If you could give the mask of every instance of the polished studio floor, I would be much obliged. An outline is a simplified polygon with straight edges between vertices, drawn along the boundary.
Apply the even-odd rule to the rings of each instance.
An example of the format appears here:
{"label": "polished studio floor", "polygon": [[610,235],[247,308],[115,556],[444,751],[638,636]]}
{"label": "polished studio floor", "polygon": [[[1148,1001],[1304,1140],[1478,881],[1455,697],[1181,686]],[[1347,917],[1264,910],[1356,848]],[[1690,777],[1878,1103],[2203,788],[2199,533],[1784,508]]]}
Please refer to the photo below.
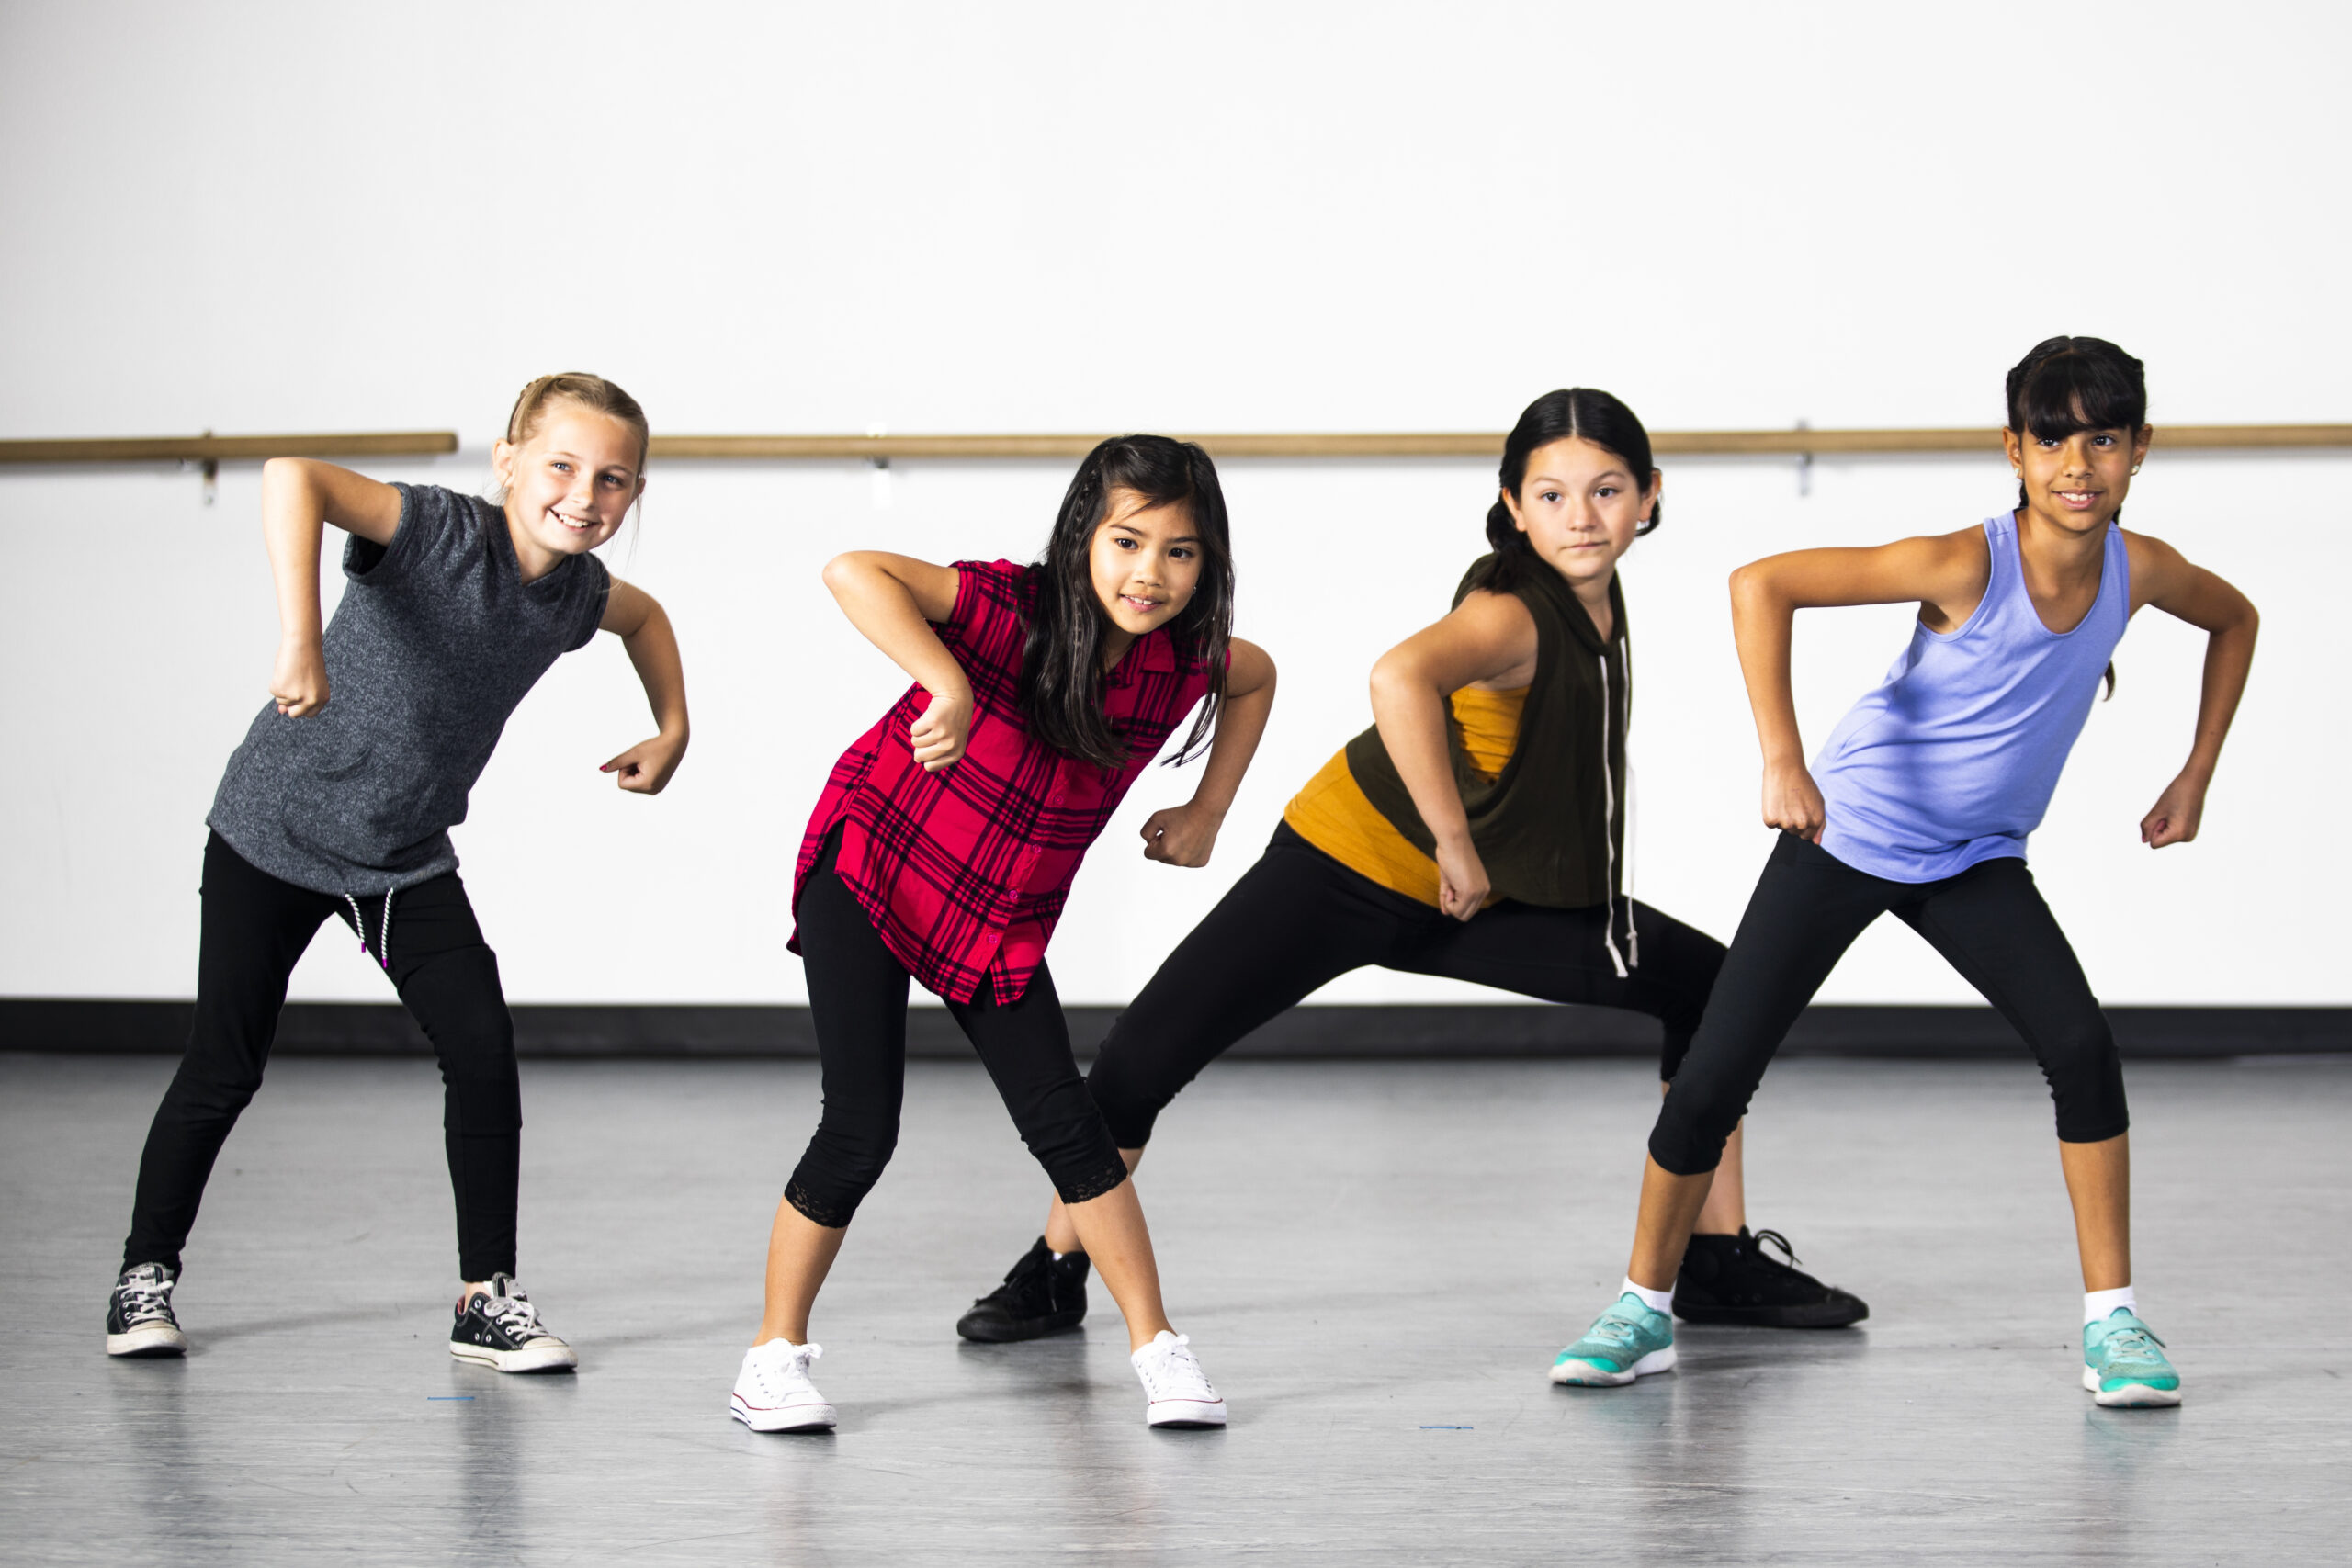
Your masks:
{"label": "polished studio floor", "polygon": [[726,1393],[757,1314],[767,1219],[816,1113],[809,1064],[526,1063],[522,1280],[582,1357],[576,1377],[511,1379],[454,1363],[444,1350],[454,1257],[433,1068],[414,1061],[281,1061],[220,1162],[177,1302],[196,1350],[184,1362],[109,1362],[100,1340],[140,1140],[171,1062],[0,1055],[0,1557],[10,1562],[335,1563],[1399,1562],[2211,1562],[2344,1561],[2352,1457],[2352,1247],[2346,1247],[2352,1061],[2164,1064],[2132,1070],[2141,1300],[2188,1380],[2180,1411],[2098,1411],[2078,1386],[2077,1282],[2043,1090],[2030,1065],[1787,1062],[1768,1080],[1750,1129],[1752,1213],[1874,1309],[1861,1329],[1810,1336],[1686,1328],[1680,1371],[1620,1392],[1555,1390],[1544,1371],[1621,1275],[1641,1141],[1657,1092],[1638,1063],[1232,1064],[1212,1070],[1167,1116],[1141,1179],[1174,1314],[1232,1406],[1226,1432],[1151,1433],[1106,1294],[1084,1333],[1021,1347],[963,1346],[951,1323],[1035,1235],[1042,1187],[978,1069],[918,1063],[898,1160],[860,1218],[819,1313],[820,1382],[842,1415],[832,1438],[755,1437],[726,1418]]}

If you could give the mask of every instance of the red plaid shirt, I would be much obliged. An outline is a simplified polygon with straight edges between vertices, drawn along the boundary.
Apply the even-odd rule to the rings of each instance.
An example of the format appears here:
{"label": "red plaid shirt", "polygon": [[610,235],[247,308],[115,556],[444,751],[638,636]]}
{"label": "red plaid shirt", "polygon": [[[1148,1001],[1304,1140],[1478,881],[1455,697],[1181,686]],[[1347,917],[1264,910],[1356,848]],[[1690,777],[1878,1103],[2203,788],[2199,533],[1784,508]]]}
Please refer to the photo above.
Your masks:
{"label": "red plaid shirt", "polygon": [[1131,746],[1128,764],[1115,773],[1067,757],[1029,736],[1017,705],[1025,630],[1020,612],[1026,567],[960,561],[955,610],[934,630],[972,683],[976,703],[965,754],[948,769],[928,773],[913,758],[909,730],[929,705],[930,694],[915,684],[837,761],[808,825],[794,877],[794,907],[832,828],[843,829],[835,867],[889,950],[927,989],[950,999],[968,1002],[986,980],[1000,1003],[1017,1001],[1038,967],[1080,862],[1128,790],[1211,684],[1205,667],[1181,665],[1165,627],[1138,640],[1106,677],[1108,716]]}

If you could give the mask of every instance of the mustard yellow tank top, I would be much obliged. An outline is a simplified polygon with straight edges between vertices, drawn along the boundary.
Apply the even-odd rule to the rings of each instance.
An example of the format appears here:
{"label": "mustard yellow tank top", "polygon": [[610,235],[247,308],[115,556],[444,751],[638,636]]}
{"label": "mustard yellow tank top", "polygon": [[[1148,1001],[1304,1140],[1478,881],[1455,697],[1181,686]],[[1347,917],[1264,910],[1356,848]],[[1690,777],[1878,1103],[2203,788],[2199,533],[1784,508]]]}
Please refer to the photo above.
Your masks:
{"label": "mustard yellow tank top", "polygon": [[[1439,905],[1439,870],[1433,858],[1416,848],[1372,805],[1350,772],[1344,749],[1334,755],[1288,804],[1283,816],[1291,828],[1317,848],[1374,883],[1436,908]],[[1528,687],[1498,692],[1465,687],[1453,694],[1450,708],[1462,738],[1464,753],[1479,772],[1490,779],[1499,774],[1514,750]]]}

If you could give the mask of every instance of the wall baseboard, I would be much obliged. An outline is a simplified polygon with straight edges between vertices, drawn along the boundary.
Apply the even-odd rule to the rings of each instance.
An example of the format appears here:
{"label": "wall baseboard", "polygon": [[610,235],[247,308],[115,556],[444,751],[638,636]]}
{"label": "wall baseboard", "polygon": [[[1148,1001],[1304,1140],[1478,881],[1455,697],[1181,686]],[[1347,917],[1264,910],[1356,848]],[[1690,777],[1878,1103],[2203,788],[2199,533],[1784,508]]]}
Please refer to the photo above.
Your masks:
{"label": "wall baseboard", "polygon": [[[1645,1018],[1611,1009],[1524,1005],[1311,1005],[1295,1009],[1242,1041],[1232,1055],[1269,1059],[1644,1057],[1657,1051],[1657,1025]],[[537,1057],[814,1057],[816,1043],[806,1006],[519,1005],[513,1009],[520,1055]],[[2143,1060],[2352,1053],[2352,1007],[2114,1007],[2107,1010],[2125,1057]],[[2007,1058],[2024,1055],[2024,1044],[1996,1011],[1983,1007],[1818,1005],[1808,1009],[1783,1046],[1782,1055],[1876,1058]],[[0,1050],[75,1054],[173,1054],[183,1047],[194,1007],[187,1001],[0,997]],[[275,1050],[282,1055],[429,1055],[431,1047],[398,1004],[296,1003],[285,1008]],[[967,1057],[969,1048],[944,1009],[918,1008],[910,1011],[909,1055],[934,1059]],[[1105,1007],[1069,1007],[1071,1034],[1081,1055],[1090,1055],[1121,1010]]]}

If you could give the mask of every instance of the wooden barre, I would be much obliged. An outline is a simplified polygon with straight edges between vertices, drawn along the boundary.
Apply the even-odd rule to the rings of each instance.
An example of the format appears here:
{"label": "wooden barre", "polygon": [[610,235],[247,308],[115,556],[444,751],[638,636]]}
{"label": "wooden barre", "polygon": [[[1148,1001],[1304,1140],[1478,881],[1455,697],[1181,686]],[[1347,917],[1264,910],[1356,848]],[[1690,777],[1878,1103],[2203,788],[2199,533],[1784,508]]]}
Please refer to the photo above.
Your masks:
{"label": "wooden barre", "polygon": [[0,464],[42,464],[256,461],[277,457],[383,457],[438,455],[457,452],[460,442],[453,431],[321,434],[63,439],[0,441]]}
{"label": "wooden barre", "polygon": [[[0,466],[253,461],[281,456],[366,457],[446,455],[460,449],[457,434],[444,431],[285,435],[0,440]],[[1069,459],[1085,456],[1102,437],[1084,434],[788,435],[655,435],[650,457],[674,460]],[[1993,452],[1999,450],[1999,432],[1986,428],[1878,430],[1804,429],[1652,433],[1654,453],[1665,456],[1809,457]],[[1192,437],[1221,458],[1498,457],[1505,438],[1502,433],[1393,434],[1227,434]],[[2352,423],[2292,425],[2158,425],[2154,443],[2159,451],[2352,448]]]}
{"label": "wooden barre", "polygon": [[[655,435],[650,456],[654,459],[727,460],[1075,458],[1086,455],[1102,437],[1094,435]],[[1991,428],[1888,430],[1780,430],[1652,433],[1653,452],[1661,456],[1808,456],[1998,452],[2001,434]],[[1498,457],[1506,437],[1502,433],[1214,434],[1191,436],[1219,458]],[[2352,447],[2352,424],[2156,426],[2154,444],[2159,451]]]}

